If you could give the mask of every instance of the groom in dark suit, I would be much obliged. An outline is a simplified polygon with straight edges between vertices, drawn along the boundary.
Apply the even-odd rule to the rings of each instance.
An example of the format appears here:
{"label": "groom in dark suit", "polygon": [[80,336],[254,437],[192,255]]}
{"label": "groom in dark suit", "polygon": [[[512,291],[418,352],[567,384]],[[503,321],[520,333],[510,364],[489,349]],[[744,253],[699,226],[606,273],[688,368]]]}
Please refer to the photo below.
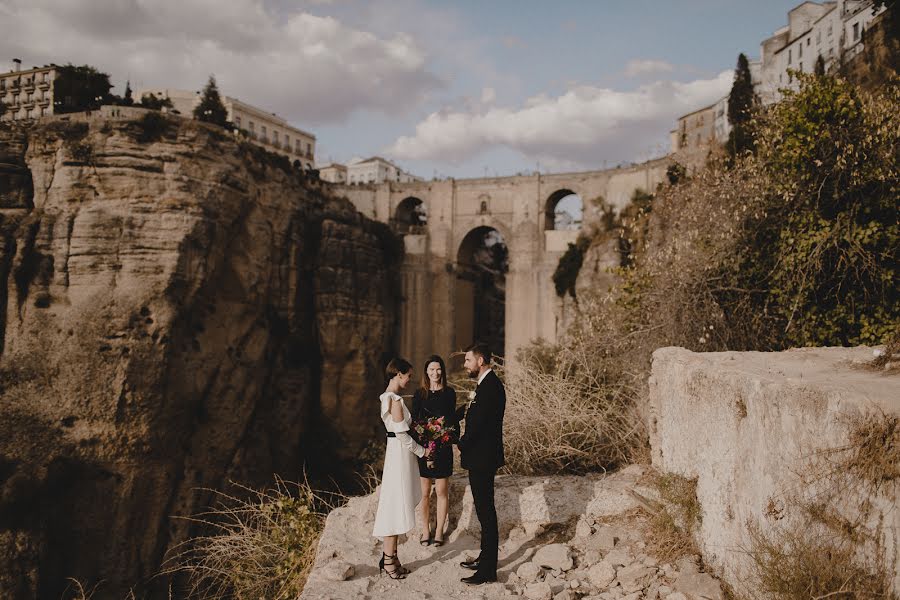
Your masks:
{"label": "groom in dark suit", "polygon": [[497,469],[504,465],[502,425],[506,401],[505,389],[499,378],[491,369],[492,353],[486,343],[476,343],[467,349],[464,366],[469,377],[477,380],[475,395],[466,413],[464,434],[458,442],[462,467],[468,470],[475,511],[481,526],[481,547],[479,558],[462,562],[460,566],[475,570],[474,575],[461,579],[466,583],[475,585],[497,581],[498,546],[499,542],[497,517],[494,499],[494,479]]}

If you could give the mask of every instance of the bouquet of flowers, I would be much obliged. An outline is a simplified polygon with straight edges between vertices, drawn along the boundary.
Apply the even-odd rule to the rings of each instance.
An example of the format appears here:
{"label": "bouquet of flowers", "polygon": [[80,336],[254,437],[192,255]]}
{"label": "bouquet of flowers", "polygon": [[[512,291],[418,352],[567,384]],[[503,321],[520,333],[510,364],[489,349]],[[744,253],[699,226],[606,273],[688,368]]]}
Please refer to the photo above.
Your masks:
{"label": "bouquet of flowers", "polygon": [[441,416],[417,422],[413,425],[413,429],[417,434],[421,444],[425,447],[428,458],[427,463],[427,468],[434,468],[434,460],[433,458],[438,447],[450,442],[452,438],[453,429],[444,426],[444,417]]}

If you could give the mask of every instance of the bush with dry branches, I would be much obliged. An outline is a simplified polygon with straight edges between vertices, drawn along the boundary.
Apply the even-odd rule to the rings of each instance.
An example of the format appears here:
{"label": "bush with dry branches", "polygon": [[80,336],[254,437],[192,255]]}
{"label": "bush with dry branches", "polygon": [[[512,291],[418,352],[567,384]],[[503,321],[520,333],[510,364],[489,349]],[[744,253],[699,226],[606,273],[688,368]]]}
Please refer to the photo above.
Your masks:
{"label": "bush with dry branches", "polygon": [[219,501],[215,507],[206,512],[187,518],[209,532],[191,539],[176,547],[166,561],[168,574],[187,574],[190,586],[189,596],[210,599],[236,598],[241,599],[267,598],[273,600],[296,598],[302,590],[314,561],[316,549],[326,516],[340,502],[340,496],[315,492],[307,483],[289,483],[277,478],[274,488],[258,491],[235,483],[237,494],[230,494],[210,489]]}

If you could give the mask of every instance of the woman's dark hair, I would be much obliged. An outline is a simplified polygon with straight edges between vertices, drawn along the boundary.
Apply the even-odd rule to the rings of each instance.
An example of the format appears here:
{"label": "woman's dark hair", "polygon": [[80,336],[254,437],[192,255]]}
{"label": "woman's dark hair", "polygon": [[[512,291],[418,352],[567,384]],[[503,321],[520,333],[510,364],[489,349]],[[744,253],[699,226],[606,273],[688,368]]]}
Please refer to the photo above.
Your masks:
{"label": "woman's dark hair", "polygon": [[428,393],[430,389],[430,381],[427,372],[428,367],[431,363],[436,362],[440,365],[441,371],[441,384],[442,388],[447,388],[447,373],[445,364],[442,358],[438,355],[430,355],[424,362],[420,387],[424,398],[428,398]]}
{"label": "woman's dark hair", "polygon": [[412,368],[412,364],[402,358],[398,357],[391,360],[385,368],[385,371],[388,381],[398,374],[407,374]]}

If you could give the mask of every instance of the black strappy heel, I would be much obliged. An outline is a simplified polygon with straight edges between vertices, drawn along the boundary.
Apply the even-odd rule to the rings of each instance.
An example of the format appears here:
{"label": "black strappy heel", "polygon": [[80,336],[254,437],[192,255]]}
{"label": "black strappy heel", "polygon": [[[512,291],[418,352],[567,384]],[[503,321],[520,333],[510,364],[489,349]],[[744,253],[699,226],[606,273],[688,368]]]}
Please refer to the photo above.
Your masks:
{"label": "black strappy heel", "polygon": [[[379,563],[379,570],[381,574],[386,573],[392,580],[400,580],[405,579],[407,574],[409,571],[404,569],[401,564],[400,564],[396,554],[392,555],[387,555],[382,552],[382,557]],[[395,568],[390,569],[386,568],[390,566]]]}

